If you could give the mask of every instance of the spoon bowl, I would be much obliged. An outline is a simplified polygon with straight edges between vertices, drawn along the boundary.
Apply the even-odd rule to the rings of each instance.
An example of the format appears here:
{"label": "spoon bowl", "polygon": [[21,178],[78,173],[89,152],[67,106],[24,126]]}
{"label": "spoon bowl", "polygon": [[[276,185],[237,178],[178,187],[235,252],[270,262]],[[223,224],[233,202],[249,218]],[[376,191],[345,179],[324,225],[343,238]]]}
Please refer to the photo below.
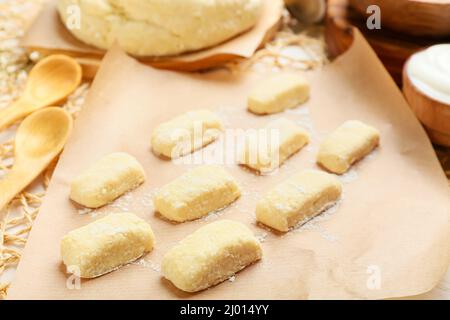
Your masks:
{"label": "spoon bowl", "polygon": [[33,101],[36,106],[45,106],[57,104],[63,100],[78,87],[81,81],[82,74],[81,67],[74,59],[64,55],[52,55],[42,60],[30,71],[27,86],[25,90],[25,98],[28,100]]}
{"label": "spoon bowl", "polygon": [[72,128],[73,121],[71,115],[63,109],[58,107],[51,107],[35,112],[23,121],[17,132],[15,144],[15,161],[12,169],[4,178],[0,180],[0,223],[4,217],[1,211],[15,196],[23,190],[42,173],[59,154],[62,150],[67,140]]}
{"label": "spoon bowl", "polygon": [[16,135],[15,148],[15,153],[16,165],[20,165],[25,160],[41,160],[42,158],[49,157],[53,158],[63,147],[72,128],[72,118],[67,112],[62,109],[57,107],[47,108],[39,112],[34,113],[23,121]]}
{"label": "spoon bowl", "polygon": [[77,61],[70,57],[63,55],[53,55],[45,58],[35,65],[33,69],[30,71],[29,76],[23,96],[11,106],[0,111],[0,130],[5,128],[35,111],[44,107],[56,104],[62,101],[78,87],[82,79],[82,70]]}
{"label": "spoon bowl", "polygon": [[386,27],[401,33],[412,36],[439,38],[445,38],[450,36],[450,0],[359,0],[350,0],[351,6],[357,10],[362,16],[367,17],[367,8],[372,5],[378,6],[381,11],[381,20],[382,28]]}
{"label": "spoon bowl", "polygon": [[450,147],[450,104],[437,100],[416,86],[408,70],[414,56],[421,53],[420,51],[414,55],[406,62],[403,72],[403,92],[412,110],[424,127],[427,132],[430,139],[434,144]]}

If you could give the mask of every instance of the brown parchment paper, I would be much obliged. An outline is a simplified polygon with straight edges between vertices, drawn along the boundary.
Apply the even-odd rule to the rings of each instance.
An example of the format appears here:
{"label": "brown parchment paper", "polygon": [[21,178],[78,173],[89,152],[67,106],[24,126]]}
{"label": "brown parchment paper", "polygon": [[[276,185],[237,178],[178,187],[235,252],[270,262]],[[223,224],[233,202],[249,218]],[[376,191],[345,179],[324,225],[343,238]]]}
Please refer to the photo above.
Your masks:
{"label": "brown parchment paper", "polygon": [[[432,289],[448,269],[450,249],[450,199],[446,180],[424,131],[409,109],[401,94],[363,37],[355,29],[355,40],[351,49],[322,71],[306,73],[312,85],[312,98],[307,104],[287,113],[266,117],[255,116],[246,111],[246,99],[249,89],[267,74],[261,73],[231,74],[225,71],[196,75],[156,70],[138,63],[116,48],[108,53],[90,92],[85,106],[75,125],[75,129],[57,167],[44,204],[36,221],[15,279],[9,292],[9,299],[273,299],[387,298],[416,295]],[[150,151],[150,135],[156,125],[185,111],[199,108],[215,109],[229,128],[246,128],[261,127],[271,120],[283,116],[295,120],[311,132],[312,144],[292,158],[274,175],[261,177],[235,165],[227,167],[241,184],[244,191],[242,198],[224,211],[193,222],[175,225],[160,219],[153,210],[151,199],[156,189],[177,177],[192,166],[176,164],[156,158]],[[345,187],[344,197],[338,207],[314,219],[301,228],[284,235],[275,234],[255,224],[254,210],[256,201],[269,189],[299,170],[316,167],[314,161],[319,143],[325,135],[348,119],[358,119],[378,127],[382,134],[382,146],[342,178]],[[237,274],[236,278],[197,294],[187,294],[178,290],[160,276],[159,267],[164,253],[180,240],[198,228],[218,219],[236,219],[248,225],[262,241],[264,256],[262,261]],[[156,248],[142,260],[100,278],[82,282],[79,290],[69,290],[66,283],[73,284],[60,260],[59,241],[68,232],[106,214],[124,210],[135,212],[151,224],[156,235]],[[101,210],[87,213],[68,201],[69,185],[74,177],[102,156],[117,151],[127,152],[137,157],[146,170],[148,178],[144,185]],[[208,146],[205,150],[218,150],[220,141]]]}
{"label": "brown parchment paper", "polygon": [[[223,43],[208,49],[172,57],[160,58],[144,57],[139,60],[155,67],[174,70],[191,71],[207,69],[219,66],[238,58],[250,58],[254,52],[274,35],[279,26],[284,4],[282,0],[264,0],[264,8],[258,23],[251,29]],[[84,76],[89,79],[95,75],[105,52],[101,50],[83,43],[74,37],[65,27],[60,19],[56,8],[57,0],[48,0],[41,12],[27,32],[20,44],[32,51],[38,51],[45,55],[60,53],[66,54],[77,58],[84,68]]]}

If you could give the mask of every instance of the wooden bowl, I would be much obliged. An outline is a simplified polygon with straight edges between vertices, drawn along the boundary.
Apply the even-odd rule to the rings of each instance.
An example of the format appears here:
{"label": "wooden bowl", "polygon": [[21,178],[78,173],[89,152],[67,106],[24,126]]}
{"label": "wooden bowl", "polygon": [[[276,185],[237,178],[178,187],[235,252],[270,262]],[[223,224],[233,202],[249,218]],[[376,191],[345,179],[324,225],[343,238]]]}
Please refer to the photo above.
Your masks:
{"label": "wooden bowl", "polygon": [[430,138],[434,143],[445,146],[450,147],[450,104],[446,104],[442,102],[438,101],[424,93],[415,86],[408,75],[408,64],[411,59],[410,57],[404,67],[403,74],[403,92],[411,108],[417,117],[424,126],[429,135]]}
{"label": "wooden bowl", "polygon": [[373,5],[379,6],[381,10],[381,19],[382,27],[385,26],[395,31],[414,36],[439,37],[443,37],[450,36],[450,0],[350,0],[350,5],[358,11],[358,12],[366,17],[368,16],[367,11],[368,6]]}

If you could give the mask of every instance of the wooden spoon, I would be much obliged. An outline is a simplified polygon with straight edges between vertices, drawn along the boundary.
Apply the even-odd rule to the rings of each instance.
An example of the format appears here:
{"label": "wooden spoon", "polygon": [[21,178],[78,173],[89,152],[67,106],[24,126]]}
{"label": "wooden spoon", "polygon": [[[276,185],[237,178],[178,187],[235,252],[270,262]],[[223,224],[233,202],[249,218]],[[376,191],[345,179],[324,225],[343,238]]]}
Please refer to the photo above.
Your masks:
{"label": "wooden spoon", "polygon": [[[28,186],[42,172],[46,169],[51,162],[62,150],[72,129],[72,118],[70,114],[62,108],[56,107],[51,107],[35,112],[24,120],[18,129],[15,141],[15,161],[12,170],[0,182],[0,211],[20,192]],[[0,212],[0,221],[2,220],[3,216]]]}
{"label": "wooden spoon", "polygon": [[0,111],[0,130],[5,128],[35,111],[39,109],[50,105],[54,105],[63,100],[75,90],[81,82],[82,76],[82,70],[80,65],[73,59],[64,55],[52,55],[42,60],[34,66],[30,73],[23,96],[11,106]]}

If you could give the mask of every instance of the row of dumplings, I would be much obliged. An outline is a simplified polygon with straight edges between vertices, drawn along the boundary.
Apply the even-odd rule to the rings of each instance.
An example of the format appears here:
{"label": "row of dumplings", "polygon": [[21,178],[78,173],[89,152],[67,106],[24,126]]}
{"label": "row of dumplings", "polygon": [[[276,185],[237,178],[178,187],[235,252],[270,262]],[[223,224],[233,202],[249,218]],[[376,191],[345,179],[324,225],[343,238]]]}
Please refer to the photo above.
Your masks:
{"label": "row of dumplings", "polygon": [[[262,251],[259,242],[248,228],[239,222],[222,220],[200,228],[166,253],[162,265],[162,274],[178,288],[187,292],[197,292],[221,282],[262,257]],[[63,260],[67,267],[79,269],[79,275],[84,278],[95,278],[133,261],[151,251],[154,245],[154,235],[148,223],[131,213],[111,214],[91,224],[71,232],[62,240],[61,249]],[[296,174],[269,191],[256,205],[257,221],[278,231],[286,232],[303,220],[315,216],[340,199],[343,187],[336,176],[319,170],[306,170]],[[240,186],[231,174],[219,166],[207,165],[192,169],[160,189],[153,199],[156,210],[166,219],[180,223],[201,218],[209,213],[228,206],[241,196]],[[87,208],[100,208],[143,183],[145,179],[144,170],[136,159],[126,153],[115,153],[103,158],[72,182],[70,198]],[[159,126],[154,131],[152,137],[152,147],[155,154],[170,158],[180,157],[199,149],[216,140],[224,129],[218,117],[208,109],[189,112]],[[318,163],[329,171],[339,174],[345,173],[354,163],[372,151],[379,143],[379,134],[377,130],[359,121],[347,121],[322,143],[317,159]],[[270,123],[264,130],[278,130],[277,146],[262,156],[256,149],[259,144],[249,140],[245,145],[241,164],[259,172],[272,171],[309,143],[309,134],[294,122],[283,118]],[[296,76],[288,75],[270,79],[249,96],[249,111],[260,114],[274,113],[293,107],[307,100],[309,95],[307,83]],[[179,143],[187,140],[192,143]],[[202,130],[195,130],[200,126]]]}

